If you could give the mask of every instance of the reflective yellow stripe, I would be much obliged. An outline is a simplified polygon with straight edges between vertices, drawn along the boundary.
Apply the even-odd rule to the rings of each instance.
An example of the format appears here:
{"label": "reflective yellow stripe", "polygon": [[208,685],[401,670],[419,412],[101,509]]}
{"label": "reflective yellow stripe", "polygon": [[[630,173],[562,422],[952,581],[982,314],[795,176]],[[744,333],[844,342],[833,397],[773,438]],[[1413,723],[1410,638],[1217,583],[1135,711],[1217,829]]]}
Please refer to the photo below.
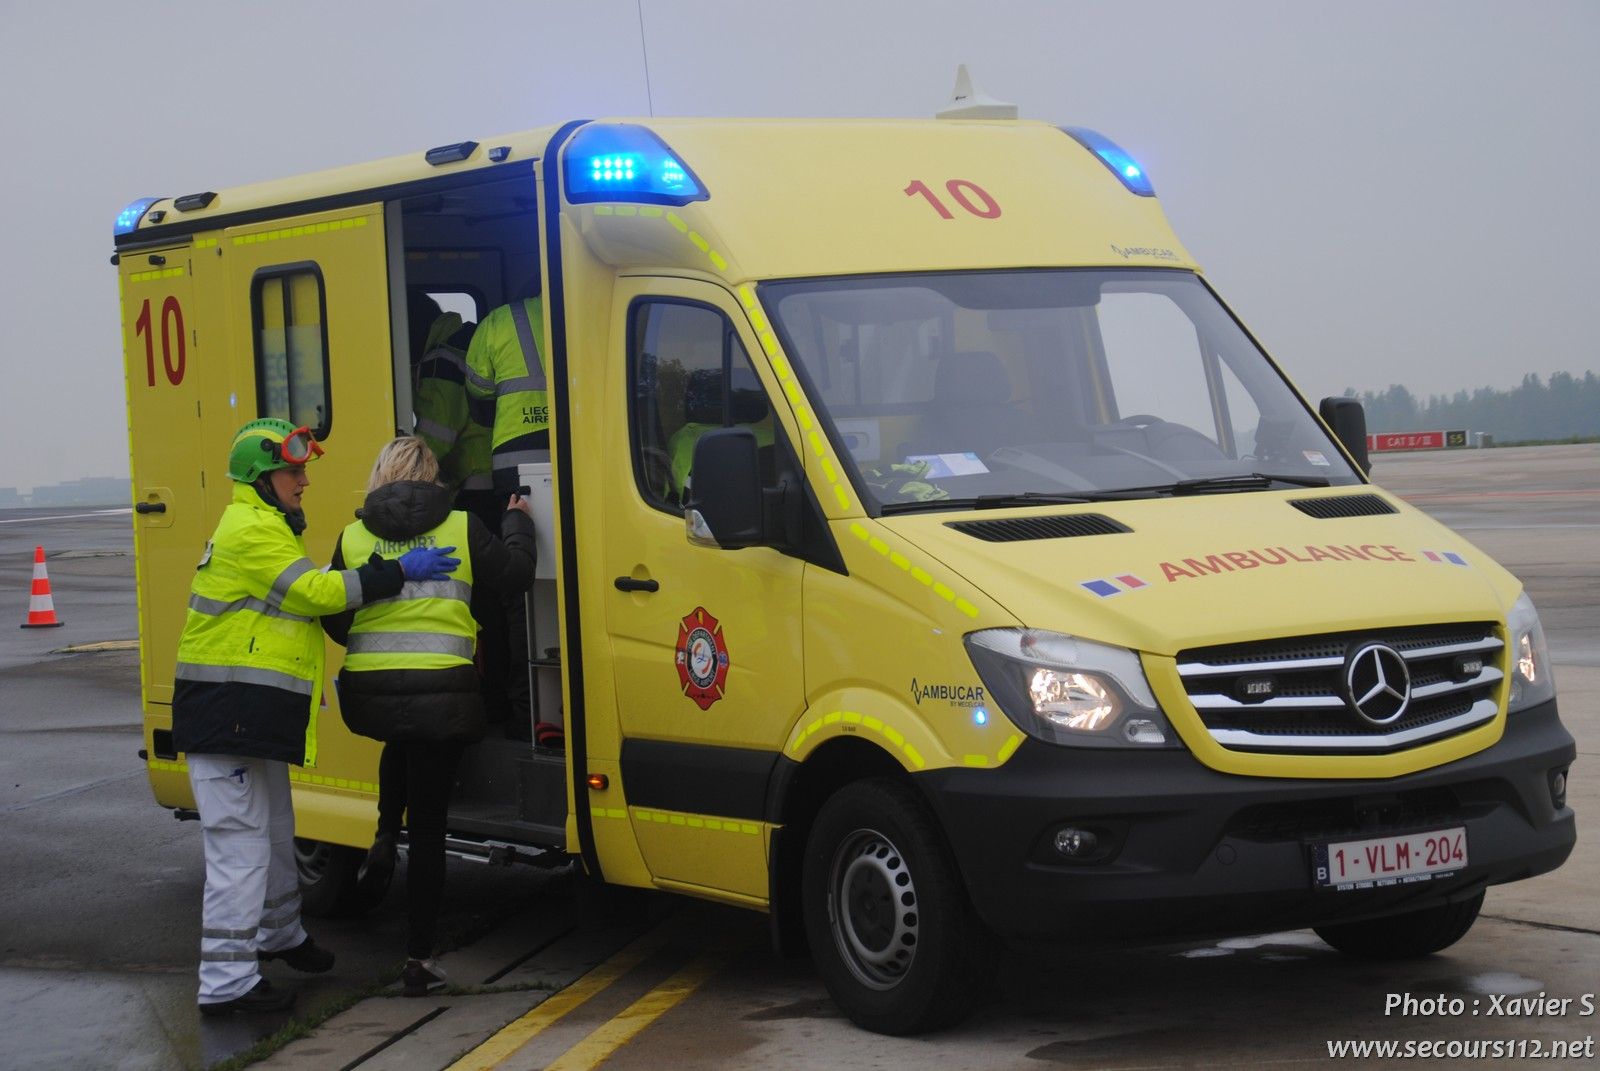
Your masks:
{"label": "reflective yellow stripe", "polygon": [[143,282],[187,275],[187,269],[183,265],[161,269],[156,269],[132,273],[128,277],[129,282]]}
{"label": "reflective yellow stripe", "polygon": [[633,807],[630,811],[635,821],[668,824],[694,829],[750,835],[761,835],[763,824],[729,817],[716,817],[694,814]]}
{"label": "reflective yellow stripe", "polygon": [[360,216],[354,218],[283,228],[277,230],[233,236],[232,241],[233,246],[248,245],[364,227],[367,225],[367,217]]}
{"label": "reflective yellow stripe", "polygon": [[882,737],[891,745],[891,749],[903,753],[914,769],[923,769],[927,765],[924,756],[906,740],[904,734],[885,723],[879,718],[850,711],[836,711],[814,720],[809,725],[798,729],[789,744],[788,751],[797,754],[806,740],[831,725],[842,724],[858,725]]}
{"label": "reflective yellow stripe", "polygon": [[937,580],[926,570],[916,565],[904,554],[893,548],[881,538],[875,535],[861,522],[852,522],[849,527],[851,534],[924,586],[928,587],[941,599],[952,604],[958,612],[969,618],[975,618],[980,614],[977,605],[958,595],[951,587]]}

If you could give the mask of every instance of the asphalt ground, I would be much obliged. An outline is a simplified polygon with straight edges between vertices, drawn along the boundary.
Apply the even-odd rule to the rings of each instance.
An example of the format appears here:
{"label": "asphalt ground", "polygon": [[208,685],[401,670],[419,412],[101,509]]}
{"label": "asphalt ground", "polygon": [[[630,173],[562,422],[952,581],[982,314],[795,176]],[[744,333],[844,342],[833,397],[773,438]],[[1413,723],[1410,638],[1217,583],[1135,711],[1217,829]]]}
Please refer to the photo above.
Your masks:
{"label": "asphalt ground", "polygon": [[[33,545],[45,545],[62,629],[0,631],[0,989],[0,1068],[199,1068],[244,1052],[284,1027],[325,1020],[260,1065],[290,1068],[816,1068],[833,1066],[911,1068],[1270,1066],[1328,1061],[1328,1041],[1505,1041],[1515,1064],[1594,1067],[1594,1054],[1540,1061],[1515,1056],[1600,1034],[1582,999],[1600,990],[1600,834],[1583,818],[1600,810],[1600,606],[1600,445],[1378,457],[1374,479],[1448,523],[1523,579],[1540,610],[1555,655],[1563,718],[1580,743],[1570,794],[1580,816],[1578,850],[1553,874],[1491,890],[1478,926],[1447,952],[1408,964],[1376,965],[1340,957],[1309,932],[1084,954],[1029,949],[1008,951],[997,989],[965,1023],[924,1039],[891,1039],[860,1032],[837,1014],[805,961],[782,961],[768,950],[763,916],[654,894],[601,893],[563,876],[453,862],[444,923],[454,949],[441,958],[454,987],[427,1000],[404,1000],[387,987],[400,963],[403,897],[393,894],[365,919],[312,921],[313,933],[341,957],[332,974],[302,979],[275,963],[268,975],[300,992],[295,1016],[200,1020],[193,1005],[201,872],[198,830],[153,805],[139,760],[138,666],[131,649],[56,654],[67,646],[131,639],[136,632],[128,513],[0,511],[0,611],[12,596],[18,622],[25,616]],[[1405,995],[1463,1000],[1464,1013],[1387,1010]],[[1549,1015],[1495,1013],[1510,997],[1567,999]],[[1363,1067],[1407,1063],[1366,1058]]]}

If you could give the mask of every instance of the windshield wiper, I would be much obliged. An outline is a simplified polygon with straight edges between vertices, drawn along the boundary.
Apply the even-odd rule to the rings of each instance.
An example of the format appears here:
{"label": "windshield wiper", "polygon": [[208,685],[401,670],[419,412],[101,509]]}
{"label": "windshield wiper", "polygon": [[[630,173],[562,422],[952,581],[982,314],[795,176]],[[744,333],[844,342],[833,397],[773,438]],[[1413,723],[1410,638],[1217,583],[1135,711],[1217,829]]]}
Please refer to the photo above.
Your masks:
{"label": "windshield wiper", "polygon": [[1180,495],[1232,490],[1267,489],[1274,483],[1283,483],[1306,487],[1329,487],[1329,481],[1326,477],[1252,472],[1245,474],[1235,474],[1182,480],[1159,489],[1171,495]]}

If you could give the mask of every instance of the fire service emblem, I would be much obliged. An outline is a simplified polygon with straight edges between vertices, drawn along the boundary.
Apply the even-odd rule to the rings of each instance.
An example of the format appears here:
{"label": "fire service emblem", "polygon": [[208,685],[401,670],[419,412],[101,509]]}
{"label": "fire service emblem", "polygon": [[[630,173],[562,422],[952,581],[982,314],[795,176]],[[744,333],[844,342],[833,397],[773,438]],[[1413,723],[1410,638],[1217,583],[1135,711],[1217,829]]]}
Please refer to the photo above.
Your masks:
{"label": "fire service emblem", "polygon": [[683,618],[680,624],[676,648],[676,663],[683,694],[694,701],[702,710],[707,710],[724,695],[730,659],[720,623],[702,607],[697,607],[691,614]]}

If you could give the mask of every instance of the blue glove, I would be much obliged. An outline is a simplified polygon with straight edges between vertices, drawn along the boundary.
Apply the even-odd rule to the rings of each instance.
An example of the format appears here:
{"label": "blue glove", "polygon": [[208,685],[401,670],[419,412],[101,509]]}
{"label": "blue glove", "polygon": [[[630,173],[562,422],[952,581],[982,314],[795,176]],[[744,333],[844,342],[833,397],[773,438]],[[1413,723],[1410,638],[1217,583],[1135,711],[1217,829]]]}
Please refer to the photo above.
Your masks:
{"label": "blue glove", "polygon": [[460,564],[460,559],[448,556],[457,548],[450,547],[416,547],[406,552],[398,560],[407,581],[430,581],[444,578]]}

